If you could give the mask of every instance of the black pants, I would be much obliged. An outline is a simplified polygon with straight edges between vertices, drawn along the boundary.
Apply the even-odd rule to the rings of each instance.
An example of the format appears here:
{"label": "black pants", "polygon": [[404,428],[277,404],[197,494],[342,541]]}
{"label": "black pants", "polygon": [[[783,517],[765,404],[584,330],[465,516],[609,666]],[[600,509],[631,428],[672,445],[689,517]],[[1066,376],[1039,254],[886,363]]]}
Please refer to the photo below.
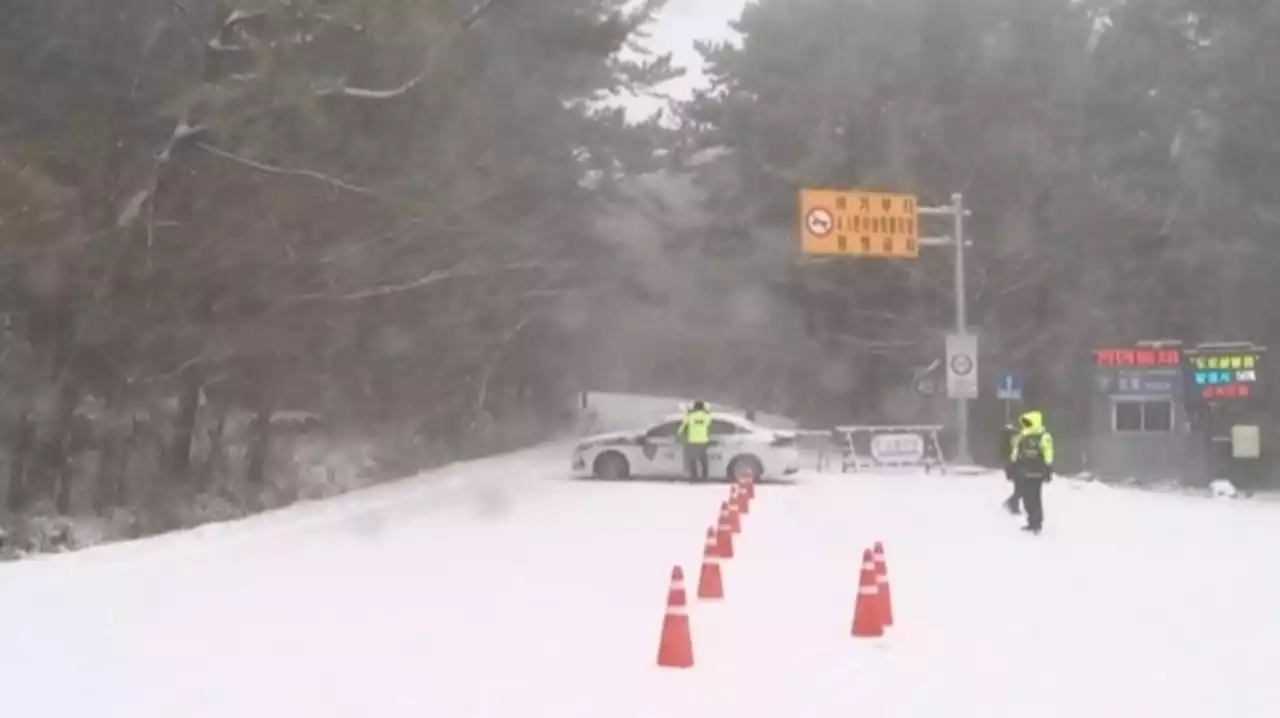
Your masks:
{"label": "black pants", "polygon": [[1017,515],[1022,512],[1021,504],[1022,500],[1020,492],[1019,493],[1016,483],[1012,494],[1004,501],[1004,505],[1007,511],[1012,514]]}
{"label": "black pants", "polygon": [[685,465],[690,474],[691,478],[706,480],[709,476],[709,467],[708,446],[704,444],[690,444],[685,446],[684,451]]}
{"label": "black pants", "polygon": [[1027,514],[1027,527],[1038,531],[1042,526],[1044,516],[1043,511],[1042,491],[1044,483],[1043,477],[1035,476],[1019,476],[1015,481],[1015,495],[1020,497]]}
{"label": "black pants", "polygon": [[1016,473],[1012,465],[1006,465],[1005,470],[1005,475],[1007,479],[1013,486],[1013,490],[1010,496],[1004,501],[1004,505],[1007,511],[1015,516],[1022,512],[1022,499],[1016,481]]}

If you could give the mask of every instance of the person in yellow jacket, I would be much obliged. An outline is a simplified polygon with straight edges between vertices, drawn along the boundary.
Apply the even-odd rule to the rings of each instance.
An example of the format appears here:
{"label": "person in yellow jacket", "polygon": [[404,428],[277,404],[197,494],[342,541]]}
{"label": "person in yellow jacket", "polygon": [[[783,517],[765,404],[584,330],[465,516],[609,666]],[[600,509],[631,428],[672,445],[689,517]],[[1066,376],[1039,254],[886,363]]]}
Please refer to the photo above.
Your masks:
{"label": "person in yellow jacket", "polygon": [[1053,436],[1045,427],[1042,412],[1033,410],[1023,413],[1019,418],[1019,432],[1011,439],[1007,470],[1013,477],[1016,495],[1020,498],[1027,515],[1027,523],[1022,529],[1037,534],[1041,531],[1044,516],[1042,497],[1043,485],[1051,480],[1055,455]]}
{"label": "person in yellow jacket", "polygon": [[710,443],[710,429],[712,418],[702,401],[695,401],[691,409],[685,416],[676,434],[684,447],[685,466],[693,479],[707,480],[709,475],[709,462],[708,447]]}

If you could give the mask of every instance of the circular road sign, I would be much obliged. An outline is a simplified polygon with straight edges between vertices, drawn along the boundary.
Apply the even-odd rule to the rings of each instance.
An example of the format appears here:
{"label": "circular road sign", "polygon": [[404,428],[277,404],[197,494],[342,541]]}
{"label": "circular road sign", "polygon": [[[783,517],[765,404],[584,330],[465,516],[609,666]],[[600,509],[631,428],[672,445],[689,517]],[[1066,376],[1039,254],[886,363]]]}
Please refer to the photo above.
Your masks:
{"label": "circular road sign", "polygon": [[824,237],[830,234],[834,228],[834,219],[830,211],[824,208],[818,207],[808,211],[805,216],[805,225],[810,234],[816,237]]}
{"label": "circular road sign", "polygon": [[963,376],[968,375],[974,368],[974,360],[966,354],[957,354],[950,359],[950,366],[952,370],[956,375]]}

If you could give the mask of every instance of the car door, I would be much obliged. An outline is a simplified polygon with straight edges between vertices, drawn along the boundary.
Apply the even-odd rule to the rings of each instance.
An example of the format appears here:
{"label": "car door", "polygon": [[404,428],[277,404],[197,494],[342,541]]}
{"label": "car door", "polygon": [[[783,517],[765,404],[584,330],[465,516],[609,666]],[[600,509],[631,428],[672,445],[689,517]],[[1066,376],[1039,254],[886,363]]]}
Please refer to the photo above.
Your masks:
{"label": "car door", "polygon": [[682,448],[677,438],[680,421],[668,421],[657,425],[645,433],[640,444],[639,466],[633,469],[633,473],[644,476],[661,477],[681,476],[685,474]]}
{"label": "car door", "polygon": [[715,477],[727,476],[729,461],[739,453],[744,435],[737,425],[727,420],[715,418],[708,429],[711,440],[708,453],[709,458],[708,475]]}

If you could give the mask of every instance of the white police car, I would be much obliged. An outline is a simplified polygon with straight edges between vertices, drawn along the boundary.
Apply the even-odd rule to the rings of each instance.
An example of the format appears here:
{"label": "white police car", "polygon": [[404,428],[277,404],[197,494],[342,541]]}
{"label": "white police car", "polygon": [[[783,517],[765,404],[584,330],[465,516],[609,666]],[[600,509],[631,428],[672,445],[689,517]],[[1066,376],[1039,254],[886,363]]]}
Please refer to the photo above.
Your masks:
{"label": "white police car", "polygon": [[[688,477],[683,455],[683,448],[676,435],[684,415],[673,415],[645,430],[599,434],[581,439],[574,450],[572,468],[574,478],[599,478],[618,479],[634,477]],[[800,459],[795,434],[767,428],[738,415],[713,411],[710,429],[709,477],[732,477],[749,470],[756,478],[776,478],[798,472]]]}

